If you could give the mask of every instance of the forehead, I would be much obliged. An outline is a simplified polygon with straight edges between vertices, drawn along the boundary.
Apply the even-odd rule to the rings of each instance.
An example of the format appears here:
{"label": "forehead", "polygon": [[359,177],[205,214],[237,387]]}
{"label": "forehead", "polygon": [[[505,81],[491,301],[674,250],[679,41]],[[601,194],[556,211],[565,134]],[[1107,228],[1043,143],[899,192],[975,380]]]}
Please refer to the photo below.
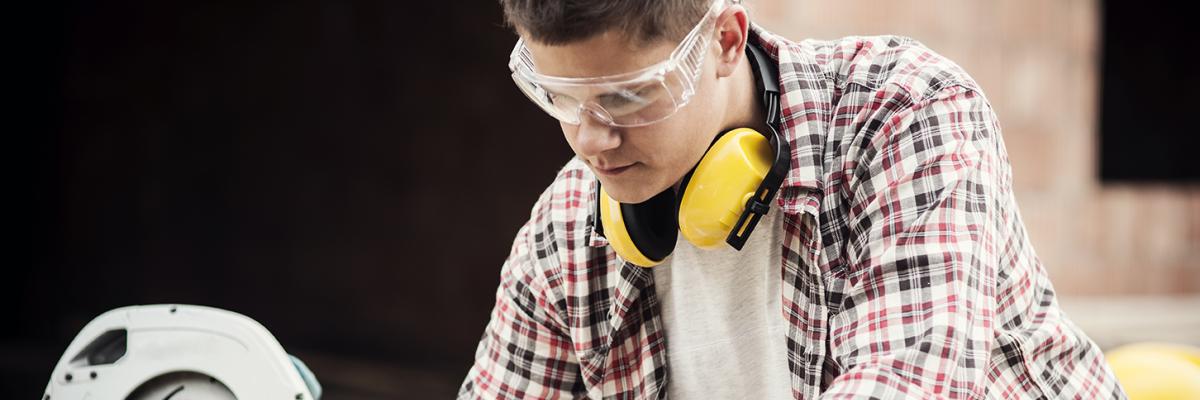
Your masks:
{"label": "forehead", "polygon": [[549,45],[532,41],[524,42],[539,74],[570,78],[582,78],[614,75],[638,70],[658,63],[667,59],[677,44],[666,40],[658,40],[647,43],[640,43],[619,32],[607,31],[582,40],[563,44]]}

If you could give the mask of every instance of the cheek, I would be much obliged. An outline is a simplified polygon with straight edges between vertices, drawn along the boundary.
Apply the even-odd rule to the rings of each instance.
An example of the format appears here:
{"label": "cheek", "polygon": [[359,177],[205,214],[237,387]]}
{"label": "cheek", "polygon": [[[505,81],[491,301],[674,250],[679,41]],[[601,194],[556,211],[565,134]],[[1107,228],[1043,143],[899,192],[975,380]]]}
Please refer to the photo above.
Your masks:
{"label": "cheek", "polygon": [[574,125],[570,125],[565,123],[560,122],[560,126],[563,134],[564,139],[567,141],[570,148],[577,153],[576,148],[577,150],[576,142],[578,126]]}
{"label": "cheek", "polygon": [[697,143],[703,142],[706,147],[707,141],[714,137],[716,133],[713,129],[713,111],[706,102],[707,99],[696,99],[701,101],[690,104],[686,111],[681,110],[681,118],[678,124],[674,129],[679,133],[675,139],[683,143],[690,144],[690,148],[694,148]]}
{"label": "cheek", "polygon": [[672,173],[684,166],[691,166],[699,155],[697,151],[702,152],[707,145],[703,136],[691,115],[682,113],[676,116],[681,118],[672,118],[669,123],[659,127],[653,131],[640,132],[635,136],[642,140],[638,147],[640,154],[644,155],[650,164],[655,167],[665,169]]}

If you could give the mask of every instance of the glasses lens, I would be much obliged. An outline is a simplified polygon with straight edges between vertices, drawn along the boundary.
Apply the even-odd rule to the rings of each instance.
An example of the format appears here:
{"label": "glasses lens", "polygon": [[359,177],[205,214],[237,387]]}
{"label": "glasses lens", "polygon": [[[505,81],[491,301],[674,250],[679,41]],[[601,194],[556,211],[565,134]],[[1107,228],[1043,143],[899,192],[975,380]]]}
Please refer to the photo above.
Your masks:
{"label": "glasses lens", "polygon": [[684,101],[679,95],[681,90],[676,74],[669,74],[663,79],[654,81],[648,84],[642,85],[635,90],[624,91],[624,95],[617,98],[610,102],[601,104],[612,117],[614,124],[620,126],[642,126],[663,120],[674,114]]}
{"label": "glasses lens", "polygon": [[579,124],[578,101],[568,96],[557,94],[547,90],[542,86],[523,78],[518,74],[514,74],[513,79],[520,90],[537,105],[553,117],[563,122],[570,124]]}
{"label": "glasses lens", "polygon": [[567,124],[579,124],[582,112],[594,115],[602,122],[617,126],[641,126],[664,120],[688,103],[693,94],[703,66],[712,30],[712,20],[723,0],[715,0],[709,11],[680,43],[668,61],[661,63],[661,69],[629,73],[624,76],[576,80],[558,78],[542,79],[534,71],[533,62],[522,40],[518,41],[510,58],[510,65],[515,83],[532,101],[553,117]]}
{"label": "glasses lens", "polygon": [[617,85],[598,85],[591,87],[542,85],[514,75],[514,80],[524,93],[550,115],[563,122],[574,125],[580,123],[581,113],[587,113],[595,116],[599,122],[616,126],[628,127],[645,125],[665,119],[673,114],[686,100],[683,96],[685,92],[681,75],[673,73],[665,76],[636,83]]}
{"label": "glasses lens", "polygon": [[519,88],[536,104],[553,117],[565,123],[575,125],[581,123],[581,114],[585,112],[596,117],[599,122],[615,126],[628,127],[648,125],[668,118],[687,103],[694,92],[695,79],[699,77],[695,67],[702,65],[705,40],[692,40],[685,49],[686,58],[662,70],[651,72],[637,79],[611,83],[584,83],[539,81],[523,72],[528,72],[533,67],[527,64],[514,71],[513,78]]}

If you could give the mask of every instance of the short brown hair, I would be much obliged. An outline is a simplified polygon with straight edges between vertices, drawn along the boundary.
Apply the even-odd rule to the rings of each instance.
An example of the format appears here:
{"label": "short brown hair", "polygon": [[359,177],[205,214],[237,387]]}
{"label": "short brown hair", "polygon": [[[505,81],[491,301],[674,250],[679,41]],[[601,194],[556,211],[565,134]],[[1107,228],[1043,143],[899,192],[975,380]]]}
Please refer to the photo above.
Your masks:
{"label": "short brown hair", "polygon": [[525,39],[552,45],[563,44],[584,39],[612,29],[622,32],[638,43],[649,43],[659,39],[679,40],[703,17],[713,0],[499,0],[503,8],[507,24],[530,36]]}

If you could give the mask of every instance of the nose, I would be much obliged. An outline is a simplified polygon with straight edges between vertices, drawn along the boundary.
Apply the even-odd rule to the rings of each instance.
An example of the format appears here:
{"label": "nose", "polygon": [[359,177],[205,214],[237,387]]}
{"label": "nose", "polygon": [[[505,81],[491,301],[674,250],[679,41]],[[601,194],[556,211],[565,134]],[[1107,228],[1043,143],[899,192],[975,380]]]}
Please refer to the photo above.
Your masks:
{"label": "nose", "polygon": [[619,130],[600,121],[594,116],[584,111],[580,117],[580,124],[575,127],[575,146],[580,155],[590,160],[594,159],[605,152],[619,147],[621,143],[621,136]]}

